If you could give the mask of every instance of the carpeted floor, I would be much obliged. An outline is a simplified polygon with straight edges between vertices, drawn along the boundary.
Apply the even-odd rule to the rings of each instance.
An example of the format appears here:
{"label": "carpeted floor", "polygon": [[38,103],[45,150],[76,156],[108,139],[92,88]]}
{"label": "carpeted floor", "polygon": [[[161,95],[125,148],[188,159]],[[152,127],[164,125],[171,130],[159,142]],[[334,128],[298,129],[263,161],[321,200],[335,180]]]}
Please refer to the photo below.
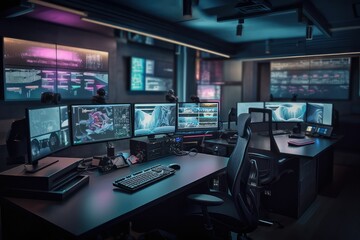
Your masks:
{"label": "carpeted floor", "polygon": [[289,239],[294,240],[300,239],[313,240],[351,240],[360,239],[360,153],[353,153],[337,151],[334,155],[334,168],[333,183],[325,188],[316,198],[315,200],[299,219],[294,219],[274,214],[270,216],[283,224],[285,228],[279,228],[276,226],[259,226],[257,230],[249,235],[253,240],[270,240],[274,239],[281,240]]}

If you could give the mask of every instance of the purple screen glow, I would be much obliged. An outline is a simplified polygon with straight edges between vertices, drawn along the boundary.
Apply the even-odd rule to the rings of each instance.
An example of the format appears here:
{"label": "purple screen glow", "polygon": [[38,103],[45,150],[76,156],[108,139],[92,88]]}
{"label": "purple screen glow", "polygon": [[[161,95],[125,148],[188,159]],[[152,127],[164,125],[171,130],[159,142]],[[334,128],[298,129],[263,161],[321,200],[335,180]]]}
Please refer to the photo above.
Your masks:
{"label": "purple screen glow", "polygon": [[[57,92],[65,99],[84,99],[91,98],[99,88],[104,88],[107,92],[108,82],[108,52],[85,49],[38,42],[8,38],[4,38],[4,55],[5,77],[4,95],[6,100],[33,100],[40,99],[42,93],[46,91]],[[58,67],[58,71],[54,70]]]}

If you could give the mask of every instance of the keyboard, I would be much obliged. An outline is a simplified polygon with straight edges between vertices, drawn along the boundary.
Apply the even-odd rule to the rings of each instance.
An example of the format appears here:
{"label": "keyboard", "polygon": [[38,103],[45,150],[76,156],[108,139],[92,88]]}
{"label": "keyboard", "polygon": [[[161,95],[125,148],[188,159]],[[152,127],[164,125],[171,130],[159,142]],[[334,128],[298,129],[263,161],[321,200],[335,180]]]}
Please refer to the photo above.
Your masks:
{"label": "keyboard", "polygon": [[146,169],[116,180],[113,182],[113,186],[120,188],[122,190],[128,191],[130,192],[134,192],[142,188],[152,184],[163,179],[172,175],[175,173],[175,170],[166,166],[159,164]]}

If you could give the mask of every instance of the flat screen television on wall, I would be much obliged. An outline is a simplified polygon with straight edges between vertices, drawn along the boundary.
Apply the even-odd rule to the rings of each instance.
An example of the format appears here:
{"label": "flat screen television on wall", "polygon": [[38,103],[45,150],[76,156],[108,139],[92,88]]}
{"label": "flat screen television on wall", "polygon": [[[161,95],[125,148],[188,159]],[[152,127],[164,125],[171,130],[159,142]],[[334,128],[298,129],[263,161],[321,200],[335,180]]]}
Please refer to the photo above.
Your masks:
{"label": "flat screen television on wall", "polygon": [[37,42],[10,38],[4,38],[4,99],[9,101],[40,100],[42,92],[49,92],[60,93],[63,99],[89,99],[95,94],[99,88],[104,88],[107,92],[108,84],[108,52],[99,51],[58,45],[54,44]]}
{"label": "flat screen television on wall", "polygon": [[130,57],[130,70],[129,74],[130,76],[130,91],[164,92],[174,88],[174,66],[173,62],[169,61],[160,60],[154,59],[149,59],[137,57]]}
{"label": "flat screen television on wall", "polygon": [[295,94],[298,99],[320,99],[343,100],[349,99],[350,77],[350,70],[351,58],[341,57],[331,57],[327,58],[310,58],[286,60],[272,61],[271,63],[270,92],[274,99],[291,99]]}

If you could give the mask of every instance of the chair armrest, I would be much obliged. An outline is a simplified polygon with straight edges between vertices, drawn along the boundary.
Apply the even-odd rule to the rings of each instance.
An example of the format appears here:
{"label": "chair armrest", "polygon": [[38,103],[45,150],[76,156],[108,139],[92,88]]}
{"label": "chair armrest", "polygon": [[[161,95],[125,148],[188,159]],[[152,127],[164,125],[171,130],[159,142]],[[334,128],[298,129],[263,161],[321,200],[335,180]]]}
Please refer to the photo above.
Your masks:
{"label": "chair armrest", "polygon": [[203,206],[218,206],[224,203],[224,200],[218,197],[212,195],[206,194],[191,194],[187,196],[187,198],[191,203]]}

